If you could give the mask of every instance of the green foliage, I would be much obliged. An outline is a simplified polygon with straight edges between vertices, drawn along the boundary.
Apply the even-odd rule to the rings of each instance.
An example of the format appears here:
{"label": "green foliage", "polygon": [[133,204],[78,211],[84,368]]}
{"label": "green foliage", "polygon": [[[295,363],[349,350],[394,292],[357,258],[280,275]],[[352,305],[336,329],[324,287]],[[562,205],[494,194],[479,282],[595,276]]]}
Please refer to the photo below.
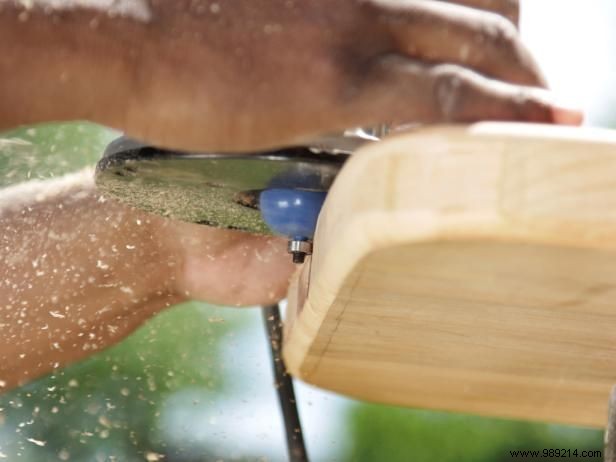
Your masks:
{"label": "green foliage", "polygon": [[[60,455],[78,461],[95,461],[97,456],[105,460],[115,456],[118,461],[143,461],[148,451],[163,453],[168,451],[157,430],[157,421],[166,397],[169,393],[189,387],[197,387],[214,398],[224,389],[221,369],[219,349],[222,337],[241,328],[244,322],[242,316],[201,304],[191,303],[171,309],[157,316],[120,344],[90,358],[0,397],[0,416],[4,422],[0,429],[14,431],[15,435],[3,445],[0,435],[0,446],[6,454],[16,455],[21,451],[31,456],[19,460],[56,461]],[[39,447],[33,440],[45,443]]]}
{"label": "green foliage", "polygon": [[[380,405],[362,404],[351,408],[348,417],[351,447],[346,460],[356,462],[386,461],[391,462],[465,462],[509,462],[514,460],[508,451],[519,449],[540,450],[554,448],[589,450],[602,450],[602,431],[544,424],[484,418],[466,415],[404,409]],[[573,458],[558,458],[559,461],[580,460]],[[603,460],[598,458],[585,460]]]}
{"label": "green foliage", "polygon": [[22,127],[0,135],[0,187],[32,179],[46,178],[66,174],[87,166],[93,166],[100,157],[105,147],[118,133],[100,126],[86,122],[74,122],[58,124],[45,124],[29,127]]}

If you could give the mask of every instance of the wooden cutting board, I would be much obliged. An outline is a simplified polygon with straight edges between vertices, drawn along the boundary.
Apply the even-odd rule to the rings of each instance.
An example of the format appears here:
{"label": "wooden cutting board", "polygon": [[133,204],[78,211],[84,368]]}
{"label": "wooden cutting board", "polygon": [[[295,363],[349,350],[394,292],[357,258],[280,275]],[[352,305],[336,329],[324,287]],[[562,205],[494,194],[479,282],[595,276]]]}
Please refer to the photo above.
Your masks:
{"label": "wooden cutting board", "polygon": [[307,382],[354,397],[398,405],[591,426],[605,426],[610,388],[616,383],[616,131],[527,124],[483,123],[469,126],[445,126],[426,128],[396,135],[360,150],[351,157],[333,186],[320,217],[312,259],[306,263],[290,289],[284,358],[293,374]]}

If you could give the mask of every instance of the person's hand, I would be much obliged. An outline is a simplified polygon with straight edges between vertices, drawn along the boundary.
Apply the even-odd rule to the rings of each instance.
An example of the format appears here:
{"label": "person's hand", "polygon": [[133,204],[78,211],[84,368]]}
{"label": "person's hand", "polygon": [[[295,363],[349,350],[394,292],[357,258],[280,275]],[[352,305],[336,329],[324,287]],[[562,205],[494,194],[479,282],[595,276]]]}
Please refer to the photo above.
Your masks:
{"label": "person's hand", "polygon": [[[511,22],[498,14],[445,2],[378,0],[348,1],[247,1],[220,4],[217,20],[208,32],[195,34],[202,26],[202,18],[189,12],[177,18],[179,34],[174,34],[168,48],[158,41],[154,63],[142,65],[153,75],[149,83],[156,86],[133,99],[130,113],[136,117],[135,133],[163,144],[188,148],[219,147],[231,149],[250,149],[291,142],[323,132],[382,122],[466,122],[487,119],[577,123],[580,115],[555,106],[548,93],[530,87],[545,86],[541,73]],[[509,0],[465,0],[458,3],[487,8],[517,18],[518,2]],[[149,124],[142,129],[138,114],[147,114]],[[215,68],[209,67],[211,52],[217,55]],[[155,95],[164,98],[164,104],[160,104]]]}
{"label": "person's hand", "polygon": [[[178,17],[177,30],[183,30],[166,43],[157,42],[154,63],[142,63],[152,76],[149,83],[156,86],[132,99],[131,115],[135,116],[135,134],[164,144],[188,148],[219,147],[231,149],[251,149],[296,141],[324,132],[382,122],[465,122],[487,119],[577,123],[580,115],[557,107],[548,93],[527,87],[539,87],[545,84],[540,71],[522,42],[514,25],[501,15],[448,2],[379,0],[299,1],[264,1],[246,0],[219,4],[218,21],[208,25],[209,31],[196,34],[204,25],[200,16],[188,13]],[[464,0],[467,5],[486,7],[513,17],[517,16],[517,0]],[[142,129],[138,114],[146,114],[149,124]],[[217,56],[214,68],[209,66],[211,53]],[[155,98],[156,94],[164,99],[163,105]]]}
{"label": "person's hand", "polygon": [[[511,20],[517,18],[517,0],[460,0],[448,2],[431,0],[236,0],[229,2],[209,0],[184,0],[149,2],[123,0],[113,3],[117,14],[108,15],[73,0],[55,2],[53,8],[66,10],[51,23],[49,11],[39,14],[30,9],[27,20],[15,24],[18,14],[0,13],[0,73],[8,76],[0,93],[4,108],[34,120],[47,120],[55,115],[67,118],[88,118],[123,130],[129,135],[163,146],[181,149],[251,150],[302,141],[313,136],[350,127],[389,122],[467,122],[487,119],[566,123],[580,123],[580,113],[557,106],[548,92],[539,89],[545,82]],[[14,40],[9,40],[11,32],[41,45],[40,51],[33,43],[12,63]],[[27,88],[23,78],[12,79],[16,69],[29,65]],[[0,126],[8,122],[0,108]]]}
{"label": "person's hand", "polygon": [[121,340],[150,318],[164,309],[192,298],[225,305],[240,306],[274,303],[284,297],[292,265],[282,240],[174,221],[140,211],[112,200],[106,200],[95,191],[90,170],[73,175],[11,186],[0,191],[0,213],[3,225],[0,241],[0,322],[4,335],[0,336],[0,393],[68,363],[85,357]]}
{"label": "person's hand", "polygon": [[263,305],[274,303],[285,297],[289,279],[294,269],[290,256],[286,251],[286,239],[270,236],[261,236],[238,231],[221,229],[200,225],[169,220],[157,217],[150,220],[154,227],[153,235],[158,236],[175,260],[173,279],[173,290],[182,298],[203,300],[212,303],[230,306],[240,306]]}

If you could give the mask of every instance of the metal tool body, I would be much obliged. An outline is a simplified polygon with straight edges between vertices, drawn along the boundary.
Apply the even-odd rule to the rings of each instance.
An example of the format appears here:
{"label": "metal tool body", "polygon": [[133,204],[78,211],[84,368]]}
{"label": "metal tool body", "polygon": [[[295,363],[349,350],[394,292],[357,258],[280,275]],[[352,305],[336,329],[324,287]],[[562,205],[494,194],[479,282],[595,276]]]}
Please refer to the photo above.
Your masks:
{"label": "metal tool body", "polygon": [[311,242],[319,213],[327,192],[348,156],[356,148],[377,138],[361,130],[354,130],[340,136],[322,137],[307,147],[292,147],[256,153],[206,153],[180,152],[148,146],[124,137],[117,139],[109,145],[97,166],[95,179],[98,188],[107,194],[137,208],[170,218],[201,224],[262,234],[277,234],[289,237],[289,250],[295,262],[302,263],[305,255],[311,253]]}
{"label": "metal tool body", "polygon": [[[191,153],[175,152],[137,144],[124,138],[109,147],[105,155],[97,165],[96,182],[99,189],[121,201],[140,209],[174,219],[217,227],[240,230],[260,234],[273,234],[262,217],[259,208],[259,193],[271,187],[300,189],[310,191],[326,191],[344,162],[345,156],[314,154],[305,148],[292,148],[264,153],[246,154]],[[130,147],[125,149],[127,141]]]}
{"label": "metal tool body", "polygon": [[[301,263],[312,251],[312,241],[319,213],[329,189],[348,156],[361,145],[379,139],[374,135],[384,133],[380,126],[371,133],[360,129],[349,130],[341,135],[325,136],[304,147],[292,147],[266,152],[238,154],[220,153],[186,153],[157,148],[123,137],[112,142],[97,165],[95,179],[98,188],[108,195],[137,208],[166,217],[200,224],[261,234],[279,234],[289,237],[288,249],[295,263]],[[292,380],[288,374],[281,353],[282,337],[281,320],[278,305],[262,307],[272,358],[274,376],[285,427],[290,462],[304,462],[308,461],[295,399]]]}

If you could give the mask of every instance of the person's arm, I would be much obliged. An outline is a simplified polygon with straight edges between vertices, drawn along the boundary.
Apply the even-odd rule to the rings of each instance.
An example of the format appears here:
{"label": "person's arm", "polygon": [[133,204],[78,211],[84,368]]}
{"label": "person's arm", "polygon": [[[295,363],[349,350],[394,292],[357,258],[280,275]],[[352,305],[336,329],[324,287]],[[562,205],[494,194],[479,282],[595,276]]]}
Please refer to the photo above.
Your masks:
{"label": "person's arm", "polygon": [[[581,114],[556,106],[548,93],[535,88],[544,84],[540,71],[522,43],[513,24],[497,14],[441,1],[352,0],[111,0],[91,3],[78,0],[0,0],[0,130],[18,125],[52,120],[87,119],[118,128],[130,135],[163,146],[188,149],[249,150],[294,142],[325,132],[385,122],[430,122],[490,119],[577,123]],[[514,17],[518,15],[516,0],[456,0],[461,4],[490,9]]]}
{"label": "person's arm", "polygon": [[3,229],[0,238],[0,392],[84,357],[115,343],[161,309],[192,297],[229,305],[245,305],[273,302],[283,297],[292,267],[282,241],[239,233],[174,222],[136,211],[110,200],[104,200],[94,191],[91,170],[54,180],[26,183],[10,187],[0,192],[0,218]]}

